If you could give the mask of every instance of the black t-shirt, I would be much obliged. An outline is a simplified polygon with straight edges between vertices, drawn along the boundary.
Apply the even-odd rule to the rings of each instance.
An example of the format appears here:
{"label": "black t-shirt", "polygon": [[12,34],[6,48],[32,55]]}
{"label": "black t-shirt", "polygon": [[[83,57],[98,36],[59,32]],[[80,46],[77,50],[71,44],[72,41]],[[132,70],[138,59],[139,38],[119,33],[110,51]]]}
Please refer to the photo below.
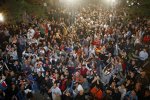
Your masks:
{"label": "black t-shirt", "polygon": [[113,96],[113,100],[120,100],[121,98],[121,93],[119,92],[117,93],[115,93],[111,96]]}
{"label": "black t-shirt", "polygon": [[75,99],[76,100],[86,100],[85,97],[84,93],[83,95],[78,94]]}

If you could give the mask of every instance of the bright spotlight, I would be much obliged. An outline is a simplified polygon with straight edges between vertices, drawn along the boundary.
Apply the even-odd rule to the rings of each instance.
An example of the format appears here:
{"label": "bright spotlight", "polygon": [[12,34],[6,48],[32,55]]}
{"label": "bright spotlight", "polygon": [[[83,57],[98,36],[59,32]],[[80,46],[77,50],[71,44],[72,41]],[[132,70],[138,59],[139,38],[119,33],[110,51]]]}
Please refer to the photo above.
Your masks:
{"label": "bright spotlight", "polygon": [[67,1],[73,3],[75,0],[69,0]]}
{"label": "bright spotlight", "polygon": [[114,3],[117,1],[115,0],[110,0]]}
{"label": "bright spotlight", "polygon": [[117,4],[117,0],[103,0],[104,3],[111,6],[115,6]]}
{"label": "bright spotlight", "polygon": [[4,17],[2,13],[0,13],[0,22],[3,22],[4,21]]}
{"label": "bright spotlight", "polygon": [[117,1],[115,0],[106,0],[106,2],[111,3],[115,3]]}
{"label": "bright spotlight", "polygon": [[59,0],[59,2],[66,6],[70,6],[68,7],[72,6],[70,7],[75,6],[80,3],[81,0]]}

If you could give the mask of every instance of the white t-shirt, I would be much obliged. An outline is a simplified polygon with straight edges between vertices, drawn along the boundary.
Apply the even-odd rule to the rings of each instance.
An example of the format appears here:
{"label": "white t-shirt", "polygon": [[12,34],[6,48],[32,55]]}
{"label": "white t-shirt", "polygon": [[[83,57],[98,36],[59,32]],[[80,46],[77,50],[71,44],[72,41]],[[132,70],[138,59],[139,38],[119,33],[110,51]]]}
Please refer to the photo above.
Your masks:
{"label": "white t-shirt", "polygon": [[79,84],[77,88],[78,92],[81,91],[83,91],[83,87]]}
{"label": "white t-shirt", "polygon": [[140,51],[139,56],[140,60],[144,61],[145,60],[148,58],[148,53],[144,51]]}
{"label": "white t-shirt", "polygon": [[[57,87],[56,88],[52,87],[51,89],[52,95],[53,100],[56,100],[57,96],[60,95],[58,96],[62,95],[62,94],[61,90]],[[56,95],[57,94],[59,95]]]}
{"label": "white t-shirt", "polygon": [[30,39],[32,39],[35,33],[35,30],[33,29],[29,29],[27,34],[27,38]]}

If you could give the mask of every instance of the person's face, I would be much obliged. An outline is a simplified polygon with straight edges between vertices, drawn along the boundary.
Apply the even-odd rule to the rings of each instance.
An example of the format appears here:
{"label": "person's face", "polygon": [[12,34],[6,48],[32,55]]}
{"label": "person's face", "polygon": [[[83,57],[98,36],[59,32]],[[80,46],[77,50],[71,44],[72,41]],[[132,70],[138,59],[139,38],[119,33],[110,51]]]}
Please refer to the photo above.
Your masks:
{"label": "person's face", "polygon": [[46,82],[48,79],[48,77],[45,77]]}
{"label": "person's face", "polygon": [[48,60],[46,60],[46,64],[48,64]]}
{"label": "person's face", "polygon": [[82,69],[85,69],[85,66],[82,66]]}
{"label": "person's face", "polygon": [[135,74],[132,72],[130,72],[130,76],[133,77],[134,77]]}
{"label": "person's face", "polygon": [[15,64],[18,65],[18,61],[15,61]]}
{"label": "person's face", "polygon": [[13,90],[15,87],[14,83],[12,86]]}
{"label": "person's face", "polygon": [[144,52],[146,52],[146,49],[143,49]]}
{"label": "person's face", "polygon": [[44,45],[46,45],[46,42],[43,42]]}
{"label": "person's face", "polygon": [[117,84],[115,82],[112,82],[111,86],[113,87]]}
{"label": "person's face", "polygon": [[132,82],[129,80],[127,80],[127,84],[130,84]]}
{"label": "person's face", "polygon": [[144,77],[145,77],[146,73],[145,72],[141,72],[141,76]]}
{"label": "person's face", "polygon": [[55,68],[55,73],[59,73],[58,72]]}
{"label": "person's face", "polygon": [[64,77],[65,76],[61,75],[61,79],[64,79]]}
{"label": "person's face", "polygon": [[145,96],[150,96],[150,91],[148,90],[146,91],[145,92]]}
{"label": "person's face", "polygon": [[40,71],[38,74],[39,78],[41,75]]}
{"label": "person's face", "polygon": [[125,88],[125,87],[122,83],[121,88]]}
{"label": "person's face", "polygon": [[131,96],[136,96],[136,95],[135,91],[132,91],[131,94]]}
{"label": "person's face", "polygon": [[54,85],[53,85],[55,89],[57,86],[57,84],[55,82]]}
{"label": "person's face", "polygon": [[108,55],[110,58],[112,54],[110,53]]}
{"label": "person's face", "polygon": [[141,89],[141,84],[140,83],[136,83],[135,87],[137,90]]}
{"label": "person's face", "polygon": [[95,72],[91,71],[91,75],[95,74],[93,73]]}

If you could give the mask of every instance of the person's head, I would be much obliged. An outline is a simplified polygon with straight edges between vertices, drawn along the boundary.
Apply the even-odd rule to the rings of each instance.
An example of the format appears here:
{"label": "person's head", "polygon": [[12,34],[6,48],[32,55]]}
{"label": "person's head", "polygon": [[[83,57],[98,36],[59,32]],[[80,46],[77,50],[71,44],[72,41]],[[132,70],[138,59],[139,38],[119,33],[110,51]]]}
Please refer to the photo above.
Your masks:
{"label": "person's head", "polygon": [[147,49],[143,48],[143,51],[146,52],[146,50]]}
{"label": "person's head", "polygon": [[113,55],[110,53],[107,55],[110,57]]}
{"label": "person's head", "polygon": [[62,73],[60,77],[62,81],[63,78],[64,80],[64,75]]}
{"label": "person's head", "polygon": [[39,78],[42,74],[41,72],[38,72],[38,73]]}
{"label": "person's head", "polygon": [[86,65],[82,65],[82,69],[85,69],[86,67]]}
{"label": "person's head", "polygon": [[112,94],[112,90],[111,89],[107,89],[106,92],[107,95],[111,95]]}
{"label": "person's head", "polygon": [[58,70],[56,69],[53,71],[56,73],[58,73]]}
{"label": "person's head", "polygon": [[46,64],[49,64],[49,60],[47,58],[46,60]]}
{"label": "person's head", "polygon": [[113,81],[111,84],[112,89],[113,88],[116,87],[116,82]]}
{"label": "person's head", "polygon": [[144,95],[146,97],[150,96],[150,90],[148,89],[146,89]]}
{"label": "person's head", "polygon": [[13,89],[17,86],[13,83],[12,82],[11,86]]}
{"label": "person's head", "polygon": [[128,39],[127,41],[126,41],[128,45],[130,42]]}
{"label": "person's head", "polygon": [[130,70],[130,75],[132,79],[135,75],[135,73],[131,71]]}
{"label": "person's head", "polygon": [[127,82],[127,84],[131,84],[131,80],[128,79]]}
{"label": "person's head", "polygon": [[49,76],[49,71],[46,71],[46,75]]}
{"label": "person's head", "polygon": [[135,90],[132,90],[131,92],[131,96],[134,97],[136,96],[136,94]]}
{"label": "person's head", "polygon": [[135,65],[136,61],[135,63],[135,60],[132,60],[131,64],[134,65]]}
{"label": "person's head", "polygon": [[142,78],[144,78],[146,74],[146,72],[145,71],[141,71],[140,73]]}
{"label": "person's head", "polygon": [[45,78],[46,81],[49,79],[47,75]]}
{"label": "person's head", "polygon": [[117,93],[119,92],[119,89],[117,88],[114,89],[116,94]]}
{"label": "person's head", "polygon": [[75,86],[78,87],[79,83],[80,82],[75,82]]}
{"label": "person's head", "polygon": [[54,89],[55,88],[57,87],[57,83],[55,81],[53,84]]}
{"label": "person's head", "polygon": [[137,91],[141,90],[141,82],[140,84],[139,82],[135,84],[135,90]]}
{"label": "person's head", "polygon": [[121,84],[121,88],[124,89],[125,88],[125,84]]}

